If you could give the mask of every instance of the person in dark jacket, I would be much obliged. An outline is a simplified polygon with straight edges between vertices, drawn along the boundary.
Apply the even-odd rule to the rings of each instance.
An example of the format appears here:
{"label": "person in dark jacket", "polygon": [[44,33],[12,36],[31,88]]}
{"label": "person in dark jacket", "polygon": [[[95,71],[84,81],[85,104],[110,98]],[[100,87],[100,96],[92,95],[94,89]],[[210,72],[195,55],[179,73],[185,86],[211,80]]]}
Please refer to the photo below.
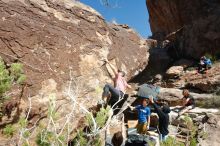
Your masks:
{"label": "person in dark jacket", "polygon": [[165,141],[168,136],[169,130],[168,132],[169,118],[170,109],[168,105],[163,105],[165,106],[160,107],[155,103],[153,98],[152,95],[149,99],[155,110],[158,115],[159,119],[159,125],[160,139],[161,141]]}

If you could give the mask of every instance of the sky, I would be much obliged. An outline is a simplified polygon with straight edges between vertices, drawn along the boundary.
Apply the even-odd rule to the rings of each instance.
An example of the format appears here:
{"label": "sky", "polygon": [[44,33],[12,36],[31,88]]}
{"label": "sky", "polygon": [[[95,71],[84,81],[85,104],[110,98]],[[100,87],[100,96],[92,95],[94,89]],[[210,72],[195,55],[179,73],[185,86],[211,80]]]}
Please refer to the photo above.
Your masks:
{"label": "sky", "polygon": [[127,24],[131,27],[143,37],[146,38],[149,36],[151,36],[151,32],[150,28],[149,19],[148,13],[146,5],[146,0],[109,0],[110,4],[110,6],[107,6],[103,5],[103,1],[106,1],[104,0],[79,0],[83,3],[90,6],[100,13],[105,19],[106,21],[111,22],[115,22],[119,24]]}

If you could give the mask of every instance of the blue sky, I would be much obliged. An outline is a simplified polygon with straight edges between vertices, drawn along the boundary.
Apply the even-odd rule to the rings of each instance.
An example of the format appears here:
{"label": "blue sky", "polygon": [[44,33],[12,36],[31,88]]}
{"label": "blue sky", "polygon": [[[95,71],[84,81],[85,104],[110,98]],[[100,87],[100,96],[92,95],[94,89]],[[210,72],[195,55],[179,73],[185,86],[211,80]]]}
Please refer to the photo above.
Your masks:
{"label": "blue sky", "polygon": [[151,31],[150,29],[148,12],[146,6],[146,0],[109,0],[110,2],[110,6],[104,6],[101,2],[105,0],[80,0],[81,2],[90,6],[96,10],[109,22],[115,21],[119,24],[127,24],[135,30],[143,37],[148,38],[146,37],[151,36]]}

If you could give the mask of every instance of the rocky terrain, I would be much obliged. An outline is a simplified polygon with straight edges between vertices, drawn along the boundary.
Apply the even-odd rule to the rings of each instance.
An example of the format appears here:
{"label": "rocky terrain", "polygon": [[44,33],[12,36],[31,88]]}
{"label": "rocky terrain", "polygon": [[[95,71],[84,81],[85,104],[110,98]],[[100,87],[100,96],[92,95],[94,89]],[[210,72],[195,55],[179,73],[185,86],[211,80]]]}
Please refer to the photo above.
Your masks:
{"label": "rocky terrain", "polygon": [[[2,110],[0,124],[0,145],[36,145],[36,136],[45,129],[57,133],[48,139],[59,138],[67,133],[68,142],[77,135],[78,130],[86,127],[86,119],[90,111],[97,111],[96,105],[101,97],[103,85],[107,82],[112,83],[111,77],[112,73],[105,62],[106,58],[117,68],[125,71],[128,79],[132,85],[132,89],[128,91],[128,100],[124,102],[125,107],[120,110],[126,110],[126,102],[135,103],[135,99],[131,97],[138,86],[145,82],[161,86],[161,91],[158,97],[173,106],[179,105],[181,101],[183,88],[187,88],[195,98],[198,107],[176,121],[176,112],[171,112],[171,120],[172,126],[170,130],[178,140],[186,139],[186,133],[193,131],[184,118],[189,117],[196,126],[196,134],[192,136],[201,146],[218,146],[220,142],[216,139],[220,136],[219,109],[220,64],[216,62],[206,74],[199,74],[196,70],[195,65],[198,61],[194,60],[207,53],[217,60],[220,45],[219,14],[220,2],[216,0],[208,1],[204,0],[182,1],[146,0],[150,18],[150,24],[153,35],[151,39],[142,39],[130,26],[107,23],[97,11],[77,1],[67,0],[0,0],[0,55],[7,67],[16,62],[23,64],[24,73],[27,77],[25,83],[20,86],[14,85],[8,94],[12,97],[1,106]],[[119,120],[117,116],[112,121],[108,119],[106,123],[110,123],[111,130],[115,132],[120,128],[119,123],[124,124],[124,120]],[[13,131],[6,125],[12,125],[18,130],[7,138],[3,133]],[[97,124],[92,132],[96,134],[100,132],[103,141],[105,126],[101,131]],[[177,137],[176,132],[180,132],[184,137]],[[129,117],[124,117],[126,121]]]}
{"label": "rocky terrain", "polygon": [[[9,107],[11,115],[9,118],[4,112],[0,124],[3,128],[7,124],[13,124],[18,122],[19,118],[27,115],[30,104],[28,99],[31,99],[32,106],[29,117],[29,121],[33,124],[39,119],[45,118],[50,100],[50,96],[56,98],[56,106],[63,117],[70,112],[73,106],[66,94],[70,83],[74,82],[74,85],[71,84],[71,90],[78,93],[75,96],[81,97],[78,103],[84,103],[84,106],[88,108],[96,104],[101,97],[102,86],[107,82],[111,82],[111,78],[105,64],[105,60],[107,59],[118,67],[118,69],[124,70],[127,74],[129,80],[143,70],[147,66],[149,54],[148,52],[150,45],[133,30],[126,25],[118,25],[106,23],[103,17],[95,10],[79,2],[70,0],[18,0],[14,1],[10,0],[0,0],[0,56],[8,66],[12,63],[17,62],[22,63],[24,67],[24,72],[27,77],[25,84],[21,87],[13,87],[10,101],[4,102],[4,107]],[[80,117],[75,117],[75,120],[80,122]],[[6,144],[3,141],[0,145],[9,145],[10,142]],[[78,122],[73,124],[77,126]]]}

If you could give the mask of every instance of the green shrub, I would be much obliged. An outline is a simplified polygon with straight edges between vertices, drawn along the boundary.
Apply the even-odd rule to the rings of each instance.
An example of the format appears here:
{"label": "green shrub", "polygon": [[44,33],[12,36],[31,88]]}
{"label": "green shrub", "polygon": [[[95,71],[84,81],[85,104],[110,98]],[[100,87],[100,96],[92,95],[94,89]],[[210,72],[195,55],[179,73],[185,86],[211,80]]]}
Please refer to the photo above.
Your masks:
{"label": "green shrub", "polygon": [[10,124],[6,125],[6,126],[3,130],[3,134],[8,137],[14,136],[13,135],[15,131],[16,131],[14,127]]}
{"label": "green shrub", "polygon": [[[98,127],[101,128],[105,125],[106,121],[108,118],[108,114],[110,110],[110,109],[109,105],[105,110],[105,108],[101,108],[100,111],[97,112],[97,114],[95,118],[95,122],[96,122]],[[91,118],[92,114],[93,113],[89,113],[88,115],[87,113],[86,119],[87,122],[90,128],[91,127],[93,126],[92,116]]]}
{"label": "green shrub", "polygon": [[12,85],[12,79],[10,75],[8,70],[7,70],[5,65],[2,59],[0,57],[0,96],[2,97],[4,93],[10,89]]}
{"label": "green shrub", "polygon": [[190,146],[197,146],[197,140],[194,138],[193,137],[190,141]]}
{"label": "green shrub", "polygon": [[77,145],[82,146],[87,145],[88,141],[84,136],[84,134],[82,130],[80,130],[77,132],[77,136],[74,138],[73,143],[74,146]]}
{"label": "green shrub", "polygon": [[77,136],[73,139],[72,143],[74,146],[76,145],[83,146],[88,145],[88,141],[89,143],[89,145],[94,146],[102,146],[102,142],[100,136],[98,135],[97,134],[94,138],[93,136],[87,137],[86,136],[83,132],[84,131],[80,130],[77,132]]}
{"label": "green shrub", "polygon": [[151,146],[155,146],[156,144],[156,142],[150,141],[148,141],[148,145]]}
{"label": "green shrub", "polygon": [[10,72],[11,76],[14,80],[15,81],[19,84],[21,84],[26,80],[26,76],[24,74],[23,68],[23,64],[17,63],[12,63],[10,68]]}
{"label": "green shrub", "polygon": [[196,105],[199,107],[204,108],[219,108],[220,106],[220,96],[218,95],[213,95],[213,98],[207,100],[197,101]]}
{"label": "green shrub", "polygon": [[160,143],[160,146],[185,146],[185,144],[181,142],[176,141],[174,138],[169,136],[166,140],[166,141]]}
{"label": "green shrub", "polygon": [[51,132],[44,130],[38,134],[36,140],[36,144],[39,146],[50,146],[52,141],[54,141],[54,134]]}
{"label": "green shrub", "polygon": [[99,127],[103,127],[105,125],[107,118],[108,120],[108,115],[110,108],[110,107],[105,108],[107,109],[101,108],[100,110],[97,114],[96,119],[95,117],[96,122]]}
{"label": "green shrub", "polygon": [[184,119],[185,123],[187,126],[187,128],[191,130],[191,133],[189,137],[190,139],[190,146],[196,146],[197,145],[197,141],[195,137],[198,129],[197,126],[195,126],[192,120],[189,116],[185,116]]}
{"label": "green shrub", "polygon": [[19,63],[12,63],[9,69],[7,69],[5,64],[1,57],[0,58],[0,96],[2,101],[2,98],[5,92],[9,91],[12,85],[13,81],[14,81],[20,84],[24,82],[26,79],[26,77],[23,72],[23,65]]}
{"label": "green shrub", "polygon": [[93,140],[91,144],[93,146],[102,146],[102,142],[100,137],[98,136],[96,136]]}
{"label": "green shrub", "polygon": [[21,128],[25,128],[27,126],[27,122],[25,118],[20,118],[18,122],[18,123]]}

